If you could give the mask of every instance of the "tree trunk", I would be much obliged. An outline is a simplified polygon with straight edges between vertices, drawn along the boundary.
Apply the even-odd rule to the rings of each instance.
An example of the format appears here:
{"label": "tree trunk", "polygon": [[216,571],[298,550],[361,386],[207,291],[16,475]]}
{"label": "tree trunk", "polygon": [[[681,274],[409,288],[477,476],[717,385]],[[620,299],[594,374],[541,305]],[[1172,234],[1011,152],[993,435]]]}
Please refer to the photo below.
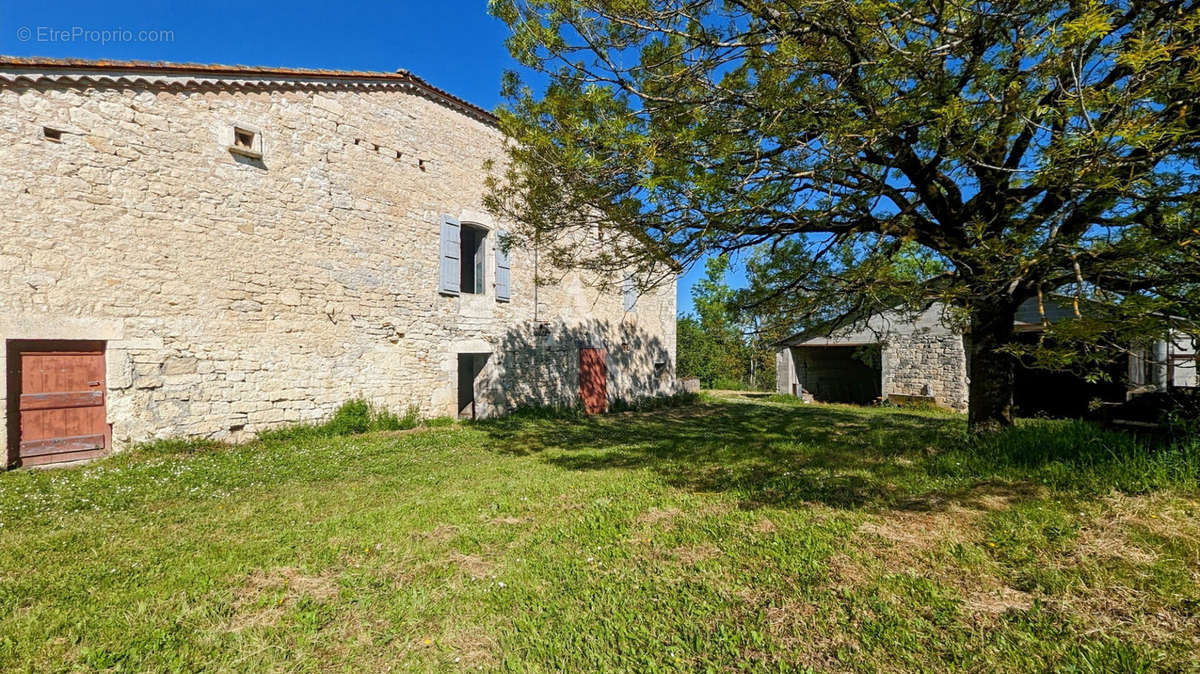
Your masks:
{"label": "tree trunk", "polygon": [[1008,305],[977,307],[970,315],[970,331],[967,347],[968,397],[968,427],[971,432],[978,433],[997,431],[1012,425],[1012,405],[1014,382],[1014,359],[1009,354],[999,351],[1000,347],[1010,344],[1014,334],[1015,307]]}

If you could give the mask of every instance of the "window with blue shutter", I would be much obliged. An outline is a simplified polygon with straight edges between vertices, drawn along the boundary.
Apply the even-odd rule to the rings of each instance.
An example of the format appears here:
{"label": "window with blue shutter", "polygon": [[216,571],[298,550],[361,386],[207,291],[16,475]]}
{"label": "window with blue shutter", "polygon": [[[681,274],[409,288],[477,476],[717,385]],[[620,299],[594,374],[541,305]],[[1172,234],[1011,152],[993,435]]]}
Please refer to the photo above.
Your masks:
{"label": "window with blue shutter", "polygon": [[447,215],[442,215],[441,222],[439,292],[450,295],[460,295],[460,238],[461,226],[457,220]]}
{"label": "window with blue shutter", "polygon": [[487,229],[460,222],[459,235],[460,239],[459,256],[460,271],[459,280],[459,293],[464,294],[485,294],[485,242],[487,238]]}
{"label": "window with blue shutter", "polygon": [[637,289],[633,277],[625,277],[623,284],[624,311],[628,312],[632,312],[636,311],[636,305],[638,297]]}
{"label": "window with blue shutter", "polygon": [[510,302],[510,269],[507,231],[500,230],[495,239],[495,262],[496,266],[495,279],[496,301],[501,302]]}

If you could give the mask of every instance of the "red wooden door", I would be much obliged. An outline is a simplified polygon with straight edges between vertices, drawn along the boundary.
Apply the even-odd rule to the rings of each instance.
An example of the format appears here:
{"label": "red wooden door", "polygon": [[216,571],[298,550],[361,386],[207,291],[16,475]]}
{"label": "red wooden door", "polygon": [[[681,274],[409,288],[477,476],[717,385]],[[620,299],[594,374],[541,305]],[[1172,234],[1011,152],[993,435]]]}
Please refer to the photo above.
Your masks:
{"label": "red wooden door", "polygon": [[104,352],[102,343],[88,342],[26,342],[14,344],[9,353],[10,360],[15,357],[17,369],[16,377],[19,384],[17,461],[26,466],[91,458],[106,452],[110,443],[105,409],[106,397]]}
{"label": "red wooden door", "polygon": [[606,354],[605,349],[593,348],[581,348],[580,353],[580,391],[585,411],[590,414],[596,414],[605,412],[607,408],[607,383]]}

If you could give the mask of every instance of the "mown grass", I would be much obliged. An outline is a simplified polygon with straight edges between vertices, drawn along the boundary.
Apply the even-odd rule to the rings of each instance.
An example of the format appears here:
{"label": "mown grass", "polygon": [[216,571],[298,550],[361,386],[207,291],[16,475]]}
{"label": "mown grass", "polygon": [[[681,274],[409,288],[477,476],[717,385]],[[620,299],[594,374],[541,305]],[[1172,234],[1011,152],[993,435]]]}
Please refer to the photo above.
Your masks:
{"label": "mown grass", "polygon": [[614,670],[793,670],[1149,671],[1195,670],[1200,631],[1200,516],[1196,444],[1157,448],[1083,424],[1030,420],[1006,435],[972,442],[957,415],[710,397],[688,407],[567,419],[535,414],[400,433],[281,435],[234,448],[198,443],[163,443],[77,469],[0,474],[0,671],[155,671]]}

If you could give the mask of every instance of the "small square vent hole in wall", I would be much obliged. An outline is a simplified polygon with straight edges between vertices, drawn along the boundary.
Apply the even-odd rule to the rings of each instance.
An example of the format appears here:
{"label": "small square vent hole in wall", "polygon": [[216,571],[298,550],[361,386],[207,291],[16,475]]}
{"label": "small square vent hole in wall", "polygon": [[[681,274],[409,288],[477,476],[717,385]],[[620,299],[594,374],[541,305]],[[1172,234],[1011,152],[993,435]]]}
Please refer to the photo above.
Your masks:
{"label": "small square vent hole in wall", "polygon": [[249,131],[235,128],[234,134],[235,136],[235,146],[236,146],[242,149],[253,150],[254,133]]}
{"label": "small square vent hole in wall", "polygon": [[237,154],[255,159],[262,159],[261,140],[258,133],[254,131],[240,127],[235,126],[233,129],[233,144],[228,148],[233,152]]}
{"label": "small square vent hole in wall", "polygon": [[51,127],[44,126],[42,129],[43,138],[48,141],[57,142],[61,142],[62,138],[62,131]]}

